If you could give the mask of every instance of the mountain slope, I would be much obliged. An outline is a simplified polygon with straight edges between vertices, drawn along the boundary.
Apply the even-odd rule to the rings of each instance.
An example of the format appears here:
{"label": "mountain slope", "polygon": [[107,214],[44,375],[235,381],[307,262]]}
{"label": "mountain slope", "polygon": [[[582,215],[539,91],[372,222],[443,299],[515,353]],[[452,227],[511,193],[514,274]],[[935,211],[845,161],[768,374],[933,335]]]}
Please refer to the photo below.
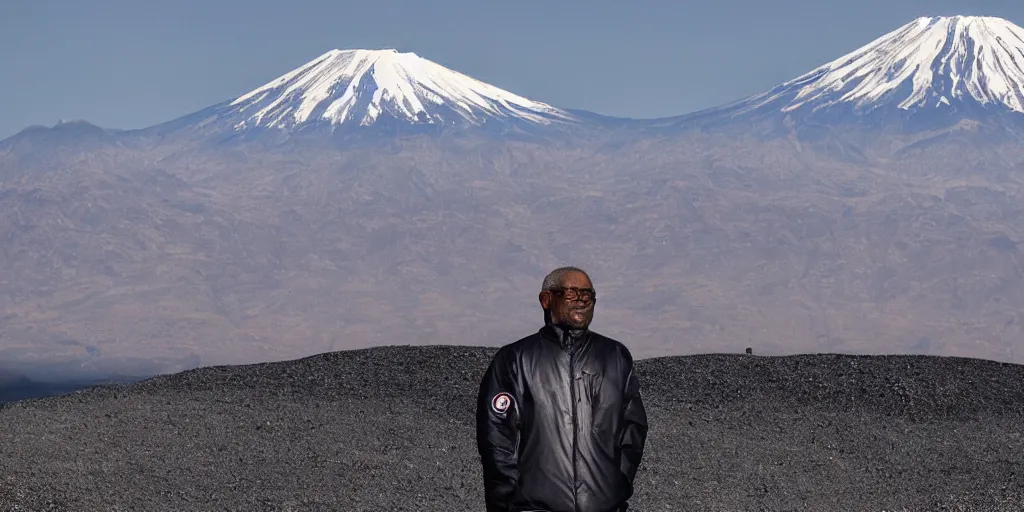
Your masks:
{"label": "mountain slope", "polygon": [[709,125],[770,117],[789,119],[791,123],[816,122],[833,124],[848,122],[890,122],[894,120],[927,117],[930,122],[920,125],[930,127],[936,122],[949,124],[965,117],[977,118],[1007,116],[1018,120],[1024,112],[1024,29],[1004,19],[992,17],[953,16],[918,18],[847,54],[765,92],[722,106],[675,118],[676,122]]}
{"label": "mountain slope", "polygon": [[[93,366],[144,357],[171,366],[277,360],[337,349],[401,343],[498,343],[514,339],[541,320],[535,297],[543,273],[566,262],[590,269],[603,296],[595,326],[630,342],[641,356],[754,348],[760,354],[829,351],[864,353],[915,352],[1019,361],[1024,353],[1014,347],[1024,327],[1020,217],[1024,209],[1017,178],[994,183],[968,174],[949,180],[912,179],[797,153],[785,140],[754,145],[710,139],[649,141],[612,151],[496,141],[447,143],[413,140],[388,147],[306,152],[259,150],[188,153],[188,158],[97,167],[89,160],[65,175],[34,174],[0,201],[0,233],[8,276],[0,285],[0,327],[5,338],[0,355],[12,361],[87,359]],[[941,161],[929,160],[920,165],[940,170]]]}

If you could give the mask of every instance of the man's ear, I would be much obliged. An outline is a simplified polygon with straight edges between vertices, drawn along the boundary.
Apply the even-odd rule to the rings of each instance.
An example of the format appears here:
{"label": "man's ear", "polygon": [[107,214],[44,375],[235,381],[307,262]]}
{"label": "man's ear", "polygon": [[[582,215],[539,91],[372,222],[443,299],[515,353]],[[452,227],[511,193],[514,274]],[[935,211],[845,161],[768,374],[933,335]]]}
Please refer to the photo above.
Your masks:
{"label": "man's ear", "polygon": [[539,301],[542,309],[546,310],[550,309],[551,297],[551,292],[544,290],[539,295]]}

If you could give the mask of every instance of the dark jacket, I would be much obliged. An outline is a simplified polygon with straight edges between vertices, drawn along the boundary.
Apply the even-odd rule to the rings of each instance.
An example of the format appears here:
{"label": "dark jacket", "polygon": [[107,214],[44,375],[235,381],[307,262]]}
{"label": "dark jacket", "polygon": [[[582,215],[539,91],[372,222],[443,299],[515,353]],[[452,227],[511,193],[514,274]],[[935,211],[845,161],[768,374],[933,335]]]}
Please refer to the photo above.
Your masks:
{"label": "dark jacket", "polygon": [[477,406],[477,442],[482,464],[487,511],[607,512],[624,511],[633,492],[633,481],[642,457],[648,426],[631,354],[622,343],[588,330],[571,333],[547,324],[537,333],[505,346],[496,353],[481,382]]}

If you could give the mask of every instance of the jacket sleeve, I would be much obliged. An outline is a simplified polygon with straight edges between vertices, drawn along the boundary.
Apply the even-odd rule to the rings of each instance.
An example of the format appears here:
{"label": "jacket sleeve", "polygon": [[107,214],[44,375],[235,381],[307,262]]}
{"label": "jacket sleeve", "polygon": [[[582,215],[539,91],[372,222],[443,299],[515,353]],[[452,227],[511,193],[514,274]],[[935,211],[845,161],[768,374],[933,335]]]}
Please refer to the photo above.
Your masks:
{"label": "jacket sleeve", "polygon": [[478,449],[482,462],[486,510],[492,512],[508,510],[511,498],[519,477],[518,456],[520,392],[517,387],[511,359],[507,350],[499,350],[485,372],[479,387],[476,417]]}
{"label": "jacket sleeve", "polygon": [[648,429],[648,424],[646,412],[642,399],[639,379],[635,371],[635,367],[632,360],[630,360],[625,390],[624,429],[620,445],[622,455],[620,468],[632,487],[643,455]]}

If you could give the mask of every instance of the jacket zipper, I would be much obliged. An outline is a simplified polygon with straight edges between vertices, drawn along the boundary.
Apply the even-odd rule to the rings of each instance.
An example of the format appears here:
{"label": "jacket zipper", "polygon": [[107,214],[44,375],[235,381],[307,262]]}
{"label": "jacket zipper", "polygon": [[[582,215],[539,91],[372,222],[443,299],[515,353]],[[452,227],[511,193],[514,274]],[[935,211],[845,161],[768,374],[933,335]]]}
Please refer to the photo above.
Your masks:
{"label": "jacket zipper", "polygon": [[572,485],[573,509],[576,510],[576,491],[578,476],[577,446],[578,440],[578,433],[577,400],[575,370],[575,353],[570,347],[569,362],[570,360],[569,384],[571,397],[573,438],[572,445],[572,455],[573,477]]}

